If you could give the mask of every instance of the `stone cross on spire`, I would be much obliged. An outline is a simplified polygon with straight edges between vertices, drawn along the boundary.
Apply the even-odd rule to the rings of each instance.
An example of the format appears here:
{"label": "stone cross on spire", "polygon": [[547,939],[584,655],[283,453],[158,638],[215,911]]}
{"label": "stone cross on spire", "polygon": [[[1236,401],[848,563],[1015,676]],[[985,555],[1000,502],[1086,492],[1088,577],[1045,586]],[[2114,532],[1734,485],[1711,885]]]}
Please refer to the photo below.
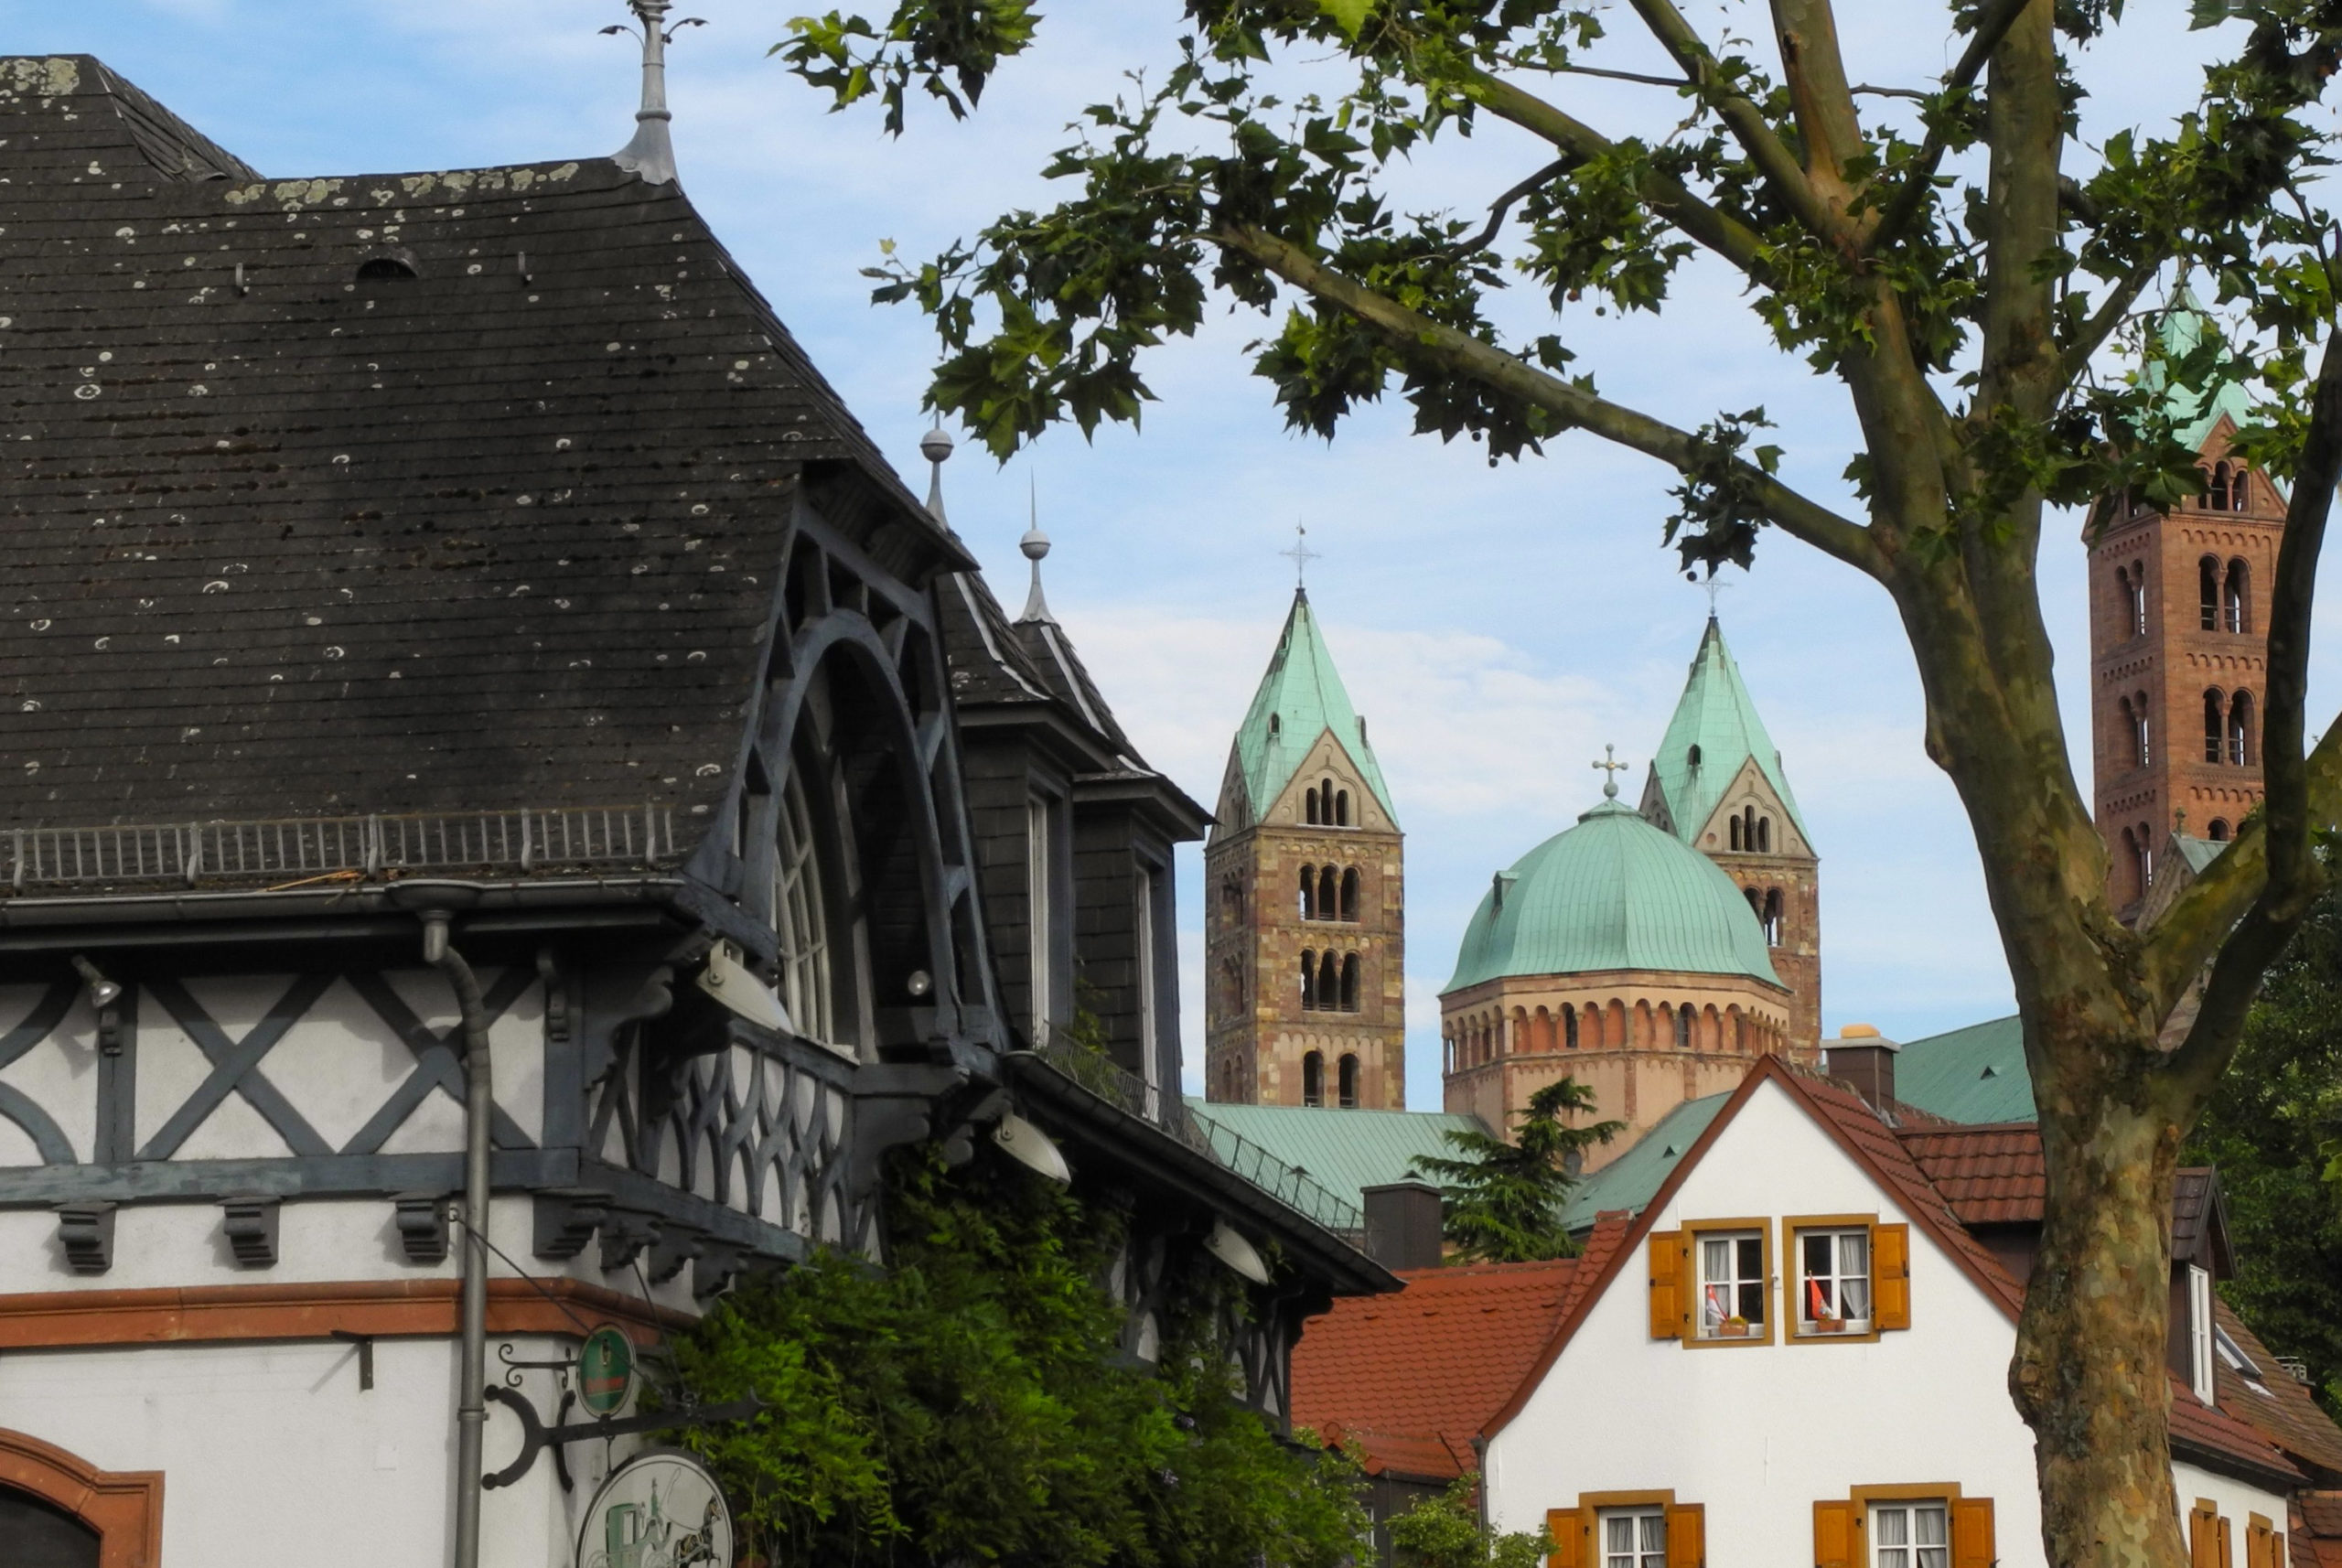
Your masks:
{"label": "stone cross on spire", "polygon": [[1305,565],[1309,560],[1322,558],[1319,553],[1310,550],[1306,544],[1306,527],[1296,523],[1296,544],[1291,549],[1279,553],[1295,562],[1296,568],[1296,591],[1305,590]]}
{"label": "stone cross on spire", "polygon": [[1604,792],[1606,799],[1616,800],[1619,792],[1615,774],[1632,768],[1633,764],[1618,762],[1615,758],[1615,746],[1606,744],[1604,759],[1595,761],[1591,764],[1594,768],[1606,771]]}

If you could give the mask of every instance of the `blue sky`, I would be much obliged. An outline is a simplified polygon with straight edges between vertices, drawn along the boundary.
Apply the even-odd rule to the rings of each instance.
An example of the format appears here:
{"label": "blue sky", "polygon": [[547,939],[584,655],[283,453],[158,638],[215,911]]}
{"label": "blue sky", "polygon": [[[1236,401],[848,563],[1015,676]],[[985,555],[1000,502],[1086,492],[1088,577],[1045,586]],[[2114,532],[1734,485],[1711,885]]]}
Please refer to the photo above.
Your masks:
{"label": "blue sky", "polygon": [[[1241,353],[1262,322],[1237,315],[1156,359],[1144,431],[1056,432],[1004,468],[964,446],[945,474],[951,518],[1015,604],[1029,483],[1057,548],[1046,565],[1050,600],[1145,755],[1207,803],[1291,596],[1291,529],[1309,526],[1311,598],[1375,743],[1407,832],[1410,1105],[1437,1106],[1436,993],[1488,878],[1597,800],[1604,743],[1642,768],[1667,720],[1707,607],[1659,543],[1670,476],[1649,461],[1577,435],[1521,464],[1489,467],[1477,448],[1411,435],[1402,406],[1370,411],[1330,445],[1287,435]],[[920,257],[1008,208],[1054,199],[1037,172],[1076,112],[1166,58],[1178,18],[1171,0],[1056,0],[1038,52],[1004,70],[975,120],[961,125],[921,105],[902,141],[883,139],[875,112],[836,115],[764,55],[798,6],[698,0],[677,10],[706,16],[670,57],[682,183],[868,428],[923,489],[919,406],[933,341],[914,313],[866,303],[882,240]],[[439,169],[610,152],[629,136],[637,81],[633,44],[596,32],[626,14],[617,0],[83,0],[66,5],[14,3],[6,50],[94,53],[271,177]],[[1825,1026],[1866,1020],[1904,1039],[2007,1012],[2011,994],[1966,823],[1948,782],[1923,757],[1918,681],[1892,607],[1875,585],[1791,542],[1771,536],[1722,601],[1722,618],[1822,854]],[[1779,423],[1792,482],[1851,510],[1841,473],[1855,435],[1837,390],[1768,345],[1725,278],[1694,268],[1663,319],[1569,317],[1563,330],[1606,392],[1682,424],[1762,403]],[[2084,63],[2090,134],[2155,119],[2192,97],[2201,42],[2143,5],[2127,34]],[[1854,79],[1910,85],[1946,68],[1944,7],[1918,0],[1843,6]],[[1418,158],[1400,182],[1409,205],[1474,210],[1543,157],[1500,126]],[[2051,525],[2041,570],[2068,726],[2085,722],[2087,652],[2079,518]],[[1573,110],[1604,126],[1662,133],[1681,106],[1650,89],[1600,81],[1567,94]],[[1200,1065],[1198,853],[1187,851],[1180,877],[1190,1083]],[[1702,27],[1763,32],[1745,6],[1687,6]],[[2312,707],[2330,713],[2342,675],[2321,637]]]}

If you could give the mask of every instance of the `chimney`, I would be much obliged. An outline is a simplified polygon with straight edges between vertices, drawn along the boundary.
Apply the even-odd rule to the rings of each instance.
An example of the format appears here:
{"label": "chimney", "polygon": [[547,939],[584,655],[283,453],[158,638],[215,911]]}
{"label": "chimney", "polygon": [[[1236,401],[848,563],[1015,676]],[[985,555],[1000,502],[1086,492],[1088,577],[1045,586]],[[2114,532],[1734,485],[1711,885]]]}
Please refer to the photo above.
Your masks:
{"label": "chimney", "polygon": [[1884,1113],[1890,1112],[1896,1101],[1895,1058],[1902,1047],[1882,1036],[1875,1025],[1851,1024],[1842,1026],[1840,1036],[1822,1041],[1825,1073],[1854,1090],[1872,1108]]}
{"label": "chimney", "polygon": [[1441,1189],[1418,1178],[1365,1187],[1362,1194],[1366,1228],[1366,1251],[1376,1261],[1393,1272],[1436,1267],[1443,1263]]}

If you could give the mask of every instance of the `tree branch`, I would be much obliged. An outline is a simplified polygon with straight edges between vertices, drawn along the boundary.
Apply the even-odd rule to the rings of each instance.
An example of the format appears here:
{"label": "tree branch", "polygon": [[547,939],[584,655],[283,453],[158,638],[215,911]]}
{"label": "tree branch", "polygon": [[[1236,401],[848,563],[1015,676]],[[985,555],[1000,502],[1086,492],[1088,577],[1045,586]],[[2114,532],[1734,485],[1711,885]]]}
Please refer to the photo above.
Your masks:
{"label": "tree branch", "polygon": [[[1692,435],[1590,392],[1456,328],[1438,323],[1323,263],[1295,244],[1248,224],[1210,230],[1202,237],[1243,255],[1289,284],[1356,317],[1405,354],[1541,408],[1561,421],[1688,472],[1699,456]],[[1751,463],[1738,462],[1735,469],[1773,521],[1786,532],[1875,577],[1883,577],[1888,564],[1867,530],[1805,497]]]}
{"label": "tree branch", "polygon": [[2058,376],[2058,392],[2071,388],[2087,371],[2090,360],[2129,313],[2142,293],[2161,269],[2165,257],[2155,256],[2141,262],[2113,285],[2074,340],[2066,347],[2061,356]]}
{"label": "tree branch", "polygon": [[[1950,138],[1940,124],[1930,129],[1908,173],[1888,202],[1866,245],[1873,253],[1899,239],[1930,193],[1935,174],[1949,149]],[[1990,0],[1979,15],[1976,30],[1953,70],[1944,78],[1941,91],[1946,95],[1964,91],[1975,83],[2001,41],[2031,0]]]}
{"label": "tree branch", "polygon": [[[2285,945],[2308,912],[2319,879],[2312,850],[2312,821],[2332,816],[2336,757],[2342,754],[2336,730],[2330,730],[2314,757],[2304,757],[2305,701],[2311,616],[2317,563],[2337,480],[2342,478],[2342,336],[2330,328],[2272,582],[2261,751],[2265,796],[2258,836],[2261,875],[2251,906],[2218,951],[2196,1020],[2165,1071],[2190,1112],[2225,1069],[2261,975]],[[2216,940],[2218,928],[2208,929],[2193,910],[2185,930],[2200,940]],[[2166,988],[2184,984],[2193,971],[2156,973]],[[2151,943],[2150,961],[2168,957]]]}
{"label": "tree branch", "polygon": [[1717,112],[1782,204],[1818,237],[1836,241],[1845,237],[1845,222],[1822,199],[1799,160],[1756,104],[1743,93],[1721,83],[1713,54],[1669,0],[1632,0],[1634,8],[1701,97]]}
{"label": "tree branch", "polygon": [[[1753,281],[1765,282],[1770,274],[1762,237],[1748,225],[1704,201],[1673,177],[1655,171],[1645,174],[1640,193],[1655,212],[1690,238],[1724,258]],[[1612,140],[1542,99],[1487,72],[1466,69],[1458,75],[1456,87],[1475,103],[1540,137],[1576,159],[1587,161],[1615,149]]]}
{"label": "tree branch", "polygon": [[1472,239],[1451,248],[1450,254],[1459,257],[1487,249],[1495,240],[1512,205],[1550,181],[1575,166],[1579,159],[1566,156],[1550,163],[1506,190],[1490,206],[1488,220],[1481,231]]}

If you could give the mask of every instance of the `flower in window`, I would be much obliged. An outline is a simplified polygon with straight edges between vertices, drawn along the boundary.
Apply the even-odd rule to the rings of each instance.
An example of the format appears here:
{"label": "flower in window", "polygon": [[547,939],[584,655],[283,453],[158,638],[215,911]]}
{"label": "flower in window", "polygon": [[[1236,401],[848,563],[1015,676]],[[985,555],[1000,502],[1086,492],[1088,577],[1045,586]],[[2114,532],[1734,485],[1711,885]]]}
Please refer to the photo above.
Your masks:
{"label": "flower in window", "polygon": [[1744,1337],[1761,1333],[1766,1322],[1767,1284],[1763,1237],[1756,1232],[1703,1235],[1700,1240],[1700,1331],[1703,1337]]}
{"label": "flower in window", "polygon": [[1871,1327],[1872,1269],[1870,1237],[1867,1228],[1839,1230],[1808,1230],[1798,1233],[1798,1331],[1802,1334],[1864,1333]]}

